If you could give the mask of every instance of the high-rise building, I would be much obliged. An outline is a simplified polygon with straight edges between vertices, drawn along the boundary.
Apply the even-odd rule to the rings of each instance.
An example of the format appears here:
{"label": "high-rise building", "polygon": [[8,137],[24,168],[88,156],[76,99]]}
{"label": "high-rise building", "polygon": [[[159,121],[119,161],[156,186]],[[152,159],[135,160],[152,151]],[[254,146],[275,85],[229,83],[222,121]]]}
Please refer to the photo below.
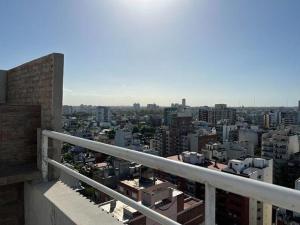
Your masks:
{"label": "high-rise building", "polygon": [[266,112],[265,114],[264,112],[263,119],[263,128],[269,129],[270,128],[275,128],[279,125],[280,121],[279,120],[280,116],[278,115],[281,113],[277,112]]}
{"label": "high-rise building", "polygon": [[287,185],[286,182],[287,176],[285,172],[287,167],[288,161],[291,155],[295,153],[299,152],[299,140],[298,135],[293,132],[289,127],[285,129],[280,129],[268,132],[262,135],[262,158],[269,159],[274,159],[274,183],[285,186]]}
{"label": "high-rise building", "polygon": [[154,103],[152,104],[147,104],[147,110],[155,110],[159,109],[159,106]]}
{"label": "high-rise building", "polygon": [[296,125],[298,121],[298,113],[295,111],[288,111],[286,112],[281,112],[281,124],[287,126],[292,125]]}
{"label": "high-rise building", "polygon": [[199,110],[199,121],[209,122],[208,121],[208,117],[209,107],[201,107]]}
{"label": "high-rise building", "polygon": [[175,107],[167,107],[169,108],[165,108],[164,111],[164,122],[163,120],[164,125],[169,126],[170,126],[172,115],[177,113],[178,109]]}
{"label": "high-rise building", "polygon": [[182,106],[185,107],[186,107],[186,99],[184,97],[182,100]]}
{"label": "high-rise building", "polygon": [[139,111],[140,109],[140,103],[135,103],[133,104],[133,108],[135,111]]}
{"label": "high-rise building", "polygon": [[207,108],[209,107],[201,108],[199,110],[199,120],[207,122],[213,125],[215,125],[219,122],[226,123],[230,125],[231,125],[235,124],[236,120],[236,109],[230,108],[228,108],[226,104],[216,104],[214,108]]}
{"label": "high-rise building", "polygon": [[96,121],[99,123],[110,123],[111,121],[111,111],[109,107],[102,106],[98,106],[96,109]]}
{"label": "high-rise building", "polygon": [[163,126],[163,127],[158,128],[155,133],[154,138],[151,143],[154,145],[149,147],[154,149],[159,152],[159,155],[165,157],[169,148],[169,131],[168,127]]}
{"label": "high-rise building", "polygon": [[185,112],[181,113],[173,114],[171,119],[169,137],[169,148],[167,151],[167,155],[170,155],[179,154],[184,151],[187,151],[189,147],[188,142],[188,136],[187,136],[192,130],[192,117],[191,113],[187,112]]}

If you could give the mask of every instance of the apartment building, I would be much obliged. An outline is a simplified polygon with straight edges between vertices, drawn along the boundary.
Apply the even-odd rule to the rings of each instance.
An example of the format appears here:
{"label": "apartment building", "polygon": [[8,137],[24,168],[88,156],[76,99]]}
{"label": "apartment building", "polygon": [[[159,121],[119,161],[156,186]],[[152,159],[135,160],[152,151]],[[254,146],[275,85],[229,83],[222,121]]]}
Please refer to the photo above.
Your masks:
{"label": "apartment building", "polygon": [[120,128],[116,130],[114,141],[115,141],[115,145],[121,147],[129,147],[133,142],[133,137],[132,130],[129,128]]}
{"label": "apartment building", "polygon": [[199,111],[199,120],[207,122],[213,125],[216,125],[219,121],[225,122],[230,125],[234,125],[236,121],[236,109],[230,108],[228,108],[226,104],[216,104],[214,108],[200,108]]}
{"label": "apartment building", "polygon": [[103,106],[99,106],[97,107],[96,108],[96,120],[100,125],[104,123],[109,123],[107,124],[111,123],[112,118],[112,114],[110,108],[108,107]]}
{"label": "apartment building", "polygon": [[285,112],[281,112],[281,124],[287,126],[292,125],[296,125],[298,122],[298,112],[296,111],[287,111]]}
{"label": "apartment building", "polygon": [[187,112],[185,112],[181,113],[173,114],[169,130],[169,149],[167,149],[166,155],[172,155],[183,152],[188,150],[189,146],[188,141],[188,135],[192,130],[192,118],[191,113]]}
{"label": "apartment building", "polygon": [[274,159],[274,183],[281,185],[286,186],[286,180],[287,176],[286,171],[288,161],[293,154],[299,152],[299,136],[290,128],[279,128],[279,129],[271,131],[262,135],[262,158],[269,159]]}
{"label": "apartment building", "polygon": [[[224,168],[222,171],[240,176],[247,177],[247,178],[261,181],[269,183],[273,183],[273,161],[260,158],[247,158],[243,160],[230,160],[228,163],[228,167]],[[249,199],[249,225],[270,225],[272,222],[272,205],[251,199]],[[228,213],[234,212],[234,209],[229,209]],[[235,215],[238,216],[238,214]]]}

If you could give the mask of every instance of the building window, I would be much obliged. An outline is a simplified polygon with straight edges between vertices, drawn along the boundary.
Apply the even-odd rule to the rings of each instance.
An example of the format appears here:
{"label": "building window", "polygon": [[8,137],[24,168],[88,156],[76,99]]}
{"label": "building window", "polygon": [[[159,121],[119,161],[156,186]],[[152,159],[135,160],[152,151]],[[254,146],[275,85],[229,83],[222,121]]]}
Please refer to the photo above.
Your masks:
{"label": "building window", "polygon": [[133,192],[132,193],[132,198],[136,200],[139,199],[137,197],[137,193]]}

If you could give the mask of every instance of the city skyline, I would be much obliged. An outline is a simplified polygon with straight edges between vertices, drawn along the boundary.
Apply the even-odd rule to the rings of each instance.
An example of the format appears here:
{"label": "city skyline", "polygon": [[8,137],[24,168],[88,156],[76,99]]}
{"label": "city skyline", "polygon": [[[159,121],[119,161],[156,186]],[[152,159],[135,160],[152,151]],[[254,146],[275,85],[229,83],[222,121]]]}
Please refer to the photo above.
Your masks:
{"label": "city skyline", "polygon": [[[238,106],[234,106],[228,105],[225,103],[216,103],[219,104],[225,104],[230,108],[243,108],[241,107],[250,108],[292,108],[296,109],[299,107],[295,105],[287,106],[243,106],[245,105]],[[134,107],[133,105],[137,103],[137,102],[130,105],[103,105],[97,105],[80,103],[76,105],[68,104],[64,104],[64,106],[67,106],[80,107],[81,105],[86,106],[99,107],[97,106],[104,107],[123,107],[125,108],[130,107]],[[211,105],[187,105],[187,107],[191,107],[195,108],[200,107],[207,107],[214,108],[216,104],[212,103]],[[155,103],[149,103],[150,105],[154,104],[159,107],[161,108],[165,108],[172,107],[172,105],[159,105]],[[141,108],[147,108],[147,105],[149,104],[141,104],[139,103]],[[179,104],[176,102],[174,102],[174,104]]]}
{"label": "city skyline", "polygon": [[107,2],[91,1],[87,2],[61,1],[43,2],[33,0],[25,2],[13,1],[0,3],[1,8],[6,9],[0,16],[0,25],[7,35],[0,36],[1,62],[1,69],[13,67],[16,62],[28,61],[39,55],[54,52],[64,52],[66,56],[65,69],[64,104],[73,105],[87,104],[96,105],[132,105],[135,101],[144,105],[154,102],[159,105],[167,106],[185,96],[190,106],[211,105],[218,103],[226,103],[230,106],[295,106],[299,100],[300,66],[300,32],[298,28],[300,3],[292,0],[289,5],[279,1],[224,2],[218,1],[140,0],[119,1],[115,0]]}

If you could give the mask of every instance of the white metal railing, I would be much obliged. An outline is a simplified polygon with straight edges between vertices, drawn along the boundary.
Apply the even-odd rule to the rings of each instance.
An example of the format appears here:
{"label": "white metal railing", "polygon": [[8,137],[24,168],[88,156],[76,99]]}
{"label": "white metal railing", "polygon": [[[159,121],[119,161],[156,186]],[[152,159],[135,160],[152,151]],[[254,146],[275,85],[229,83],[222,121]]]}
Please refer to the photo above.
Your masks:
{"label": "white metal railing", "polygon": [[246,178],[193,165],[168,159],[123,148],[102,143],[51,131],[44,130],[42,133],[42,145],[43,159],[42,168],[43,178],[47,180],[48,163],[62,170],[84,182],[105,193],[116,199],[121,201],[136,209],[148,217],[163,225],[178,225],[178,223],[118,193],[82,175],[47,157],[48,142],[48,138],[50,138],[92,150],[96,152],[104,153],[116,157],[141,164],[151,168],[199,182],[205,184],[205,224],[210,225],[215,224],[215,193],[217,188],[244,196],[294,211],[300,212],[300,191],[295,190],[259,181]]}

